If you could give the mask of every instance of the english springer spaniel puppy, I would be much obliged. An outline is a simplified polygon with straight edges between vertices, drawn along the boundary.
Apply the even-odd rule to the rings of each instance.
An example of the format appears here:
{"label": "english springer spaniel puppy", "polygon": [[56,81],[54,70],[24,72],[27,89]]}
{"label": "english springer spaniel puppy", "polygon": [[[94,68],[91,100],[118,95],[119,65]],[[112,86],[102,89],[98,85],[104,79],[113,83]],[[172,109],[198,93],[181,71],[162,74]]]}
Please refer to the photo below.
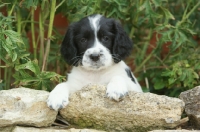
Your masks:
{"label": "english springer spaniel puppy", "polygon": [[64,58],[67,63],[73,65],[72,71],[68,76],[68,81],[58,84],[50,94],[48,98],[47,104],[51,109],[58,110],[66,106],[69,102],[68,98],[70,94],[76,91],[89,84],[101,84],[106,85],[107,89],[106,93],[108,98],[113,99],[117,101],[121,98],[126,95],[128,91],[132,91],[143,92],[137,80],[132,73],[127,65],[122,60],[130,54],[133,45],[130,39],[121,26],[118,22],[113,19],[107,18],[97,14],[98,15],[92,15],[84,18],[79,21],[74,23],[69,26],[61,46],[61,54]]}

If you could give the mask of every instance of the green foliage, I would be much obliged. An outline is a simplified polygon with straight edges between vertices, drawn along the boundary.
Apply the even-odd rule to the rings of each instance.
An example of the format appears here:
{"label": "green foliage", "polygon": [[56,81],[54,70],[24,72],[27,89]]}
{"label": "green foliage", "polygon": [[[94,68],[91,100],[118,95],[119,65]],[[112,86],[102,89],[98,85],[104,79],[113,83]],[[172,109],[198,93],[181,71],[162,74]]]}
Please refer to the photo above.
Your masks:
{"label": "green foliage", "polygon": [[[16,78],[15,84],[24,86],[29,87],[33,87],[37,89],[50,90],[53,81],[61,82],[63,78],[62,76],[57,74],[53,72],[41,72],[39,67],[37,61],[28,61],[27,63],[19,65],[15,67],[15,70],[18,71],[17,74],[14,75],[15,80]],[[29,73],[31,72],[32,74]]]}
{"label": "green foliage", "polygon": [[12,66],[14,61],[15,62],[16,62],[18,58],[24,57],[28,55],[27,54],[23,52],[27,51],[23,49],[25,48],[24,44],[19,34],[16,32],[8,28],[11,27],[12,21],[13,21],[13,17],[6,17],[1,14],[3,13],[0,13],[0,24],[2,28],[0,30],[0,48],[1,54],[0,59],[2,59],[7,65],[8,66]]}
{"label": "green foliage", "polygon": [[[53,87],[52,85],[54,81],[56,83],[63,81],[65,77],[53,72],[42,71],[37,59],[34,60],[28,51],[28,46],[26,45],[29,45],[26,40],[22,38],[21,34],[18,33],[21,32],[20,33],[25,30],[21,27],[20,31],[17,32],[12,28],[13,26],[13,22],[15,22],[16,18],[11,16],[4,16],[1,12],[0,14],[0,24],[2,28],[0,28],[0,52],[1,50],[0,58],[1,60],[0,65],[1,63],[0,68],[5,68],[4,79],[5,80],[9,82],[9,83],[3,82],[3,80],[0,80],[0,89],[6,89],[10,88],[10,83],[11,75],[12,71],[15,74],[12,74],[15,79],[14,85],[19,86],[24,86],[37,89],[49,90],[50,91]],[[36,8],[37,6],[38,1],[34,1],[30,0],[23,3],[22,2],[22,6],[26,6],[28,8],[32,7]],[[13,6],[16,6],[16,10],[20,9],[19,8],[19,5],[14,5],[10,7],[10,4],[8,8],[12,10]],[[21,14],[18,14],[19,19],[21,19]],[[18,25],[22,23],[17,23]],[[27,44],[24,43],[26,42]],[[38,58],[41,59],[43,58]]]}
{"label": "green foliage", "polygon": [[[52,27],[52,24],[47,25],[43,22],[47,20],[52,22],[53,14],[58,13],[64,14],[70,22],[76,21],[88,15],[99,13],[108,17],[116,18],[120,20],[131,39],[133,39],[135,49],[130,58],[126,60],[128,64],[136,66],[134,72],[138,77],[145,90],[160,94],[165,94],[171,96],[178,96],[180,92],[194,87],[195,86],[200,84],[199,75],[200,75],[199,54],[200,50],[198,41],[200,32],[200,14],[199,10],[200,4],[200,0],[133,0],[56,0],[56,6],[47,0],[28,0],[24,1],[14,0],[16,1],[7,0],[6,2],[0,3],[0,7],[6,6],[8,9],[8,16],[4,17],[1,13],[0,18],[0,25],[4,25],[2,29],[0,29],[0,40],[1,60],[5,62],[5,65],[1,65],[1,68],[9,69],[14,68],[15,85],[32,86],[39,89],[51,90],[51,80],[58,82],[62,81],[63,77],[53,72],[47,72],[47,70],[52,71],[59,71],[56,69],[66,70],[65,63],[60,57],[58,44],[62,38]],[[39,40],[33,39],[32,42],[34,46],[33,54],[29,55],[27,49],[30,45],[28,41],[22,36],[26,36],[27,28],[32,34],[32,38],[34,38],[35,26],[39,22]],[[32,16],[34,15],[34,10],[39,7],[41,8],[40,18],[38,22],[35,22]],[[48,38],[44,38],[44,30],[48,28],[51,32],[53,30],[54,34],[48,33]],[[5,78],[0,82],[0,89],[7,86],[3,86]],[[45,61],[45,55],[49,59]],[[30,12],[24,11],[28,8]],[[16,13],[16,17],[11,16]],[[11,28],[15,25],[16,23],[16,28]],[[47,52],[43,50],[47,48]],[[36,49],[40,46],[39,50]]]}
{"label": "green foliage", "polygon": [[[159,58],[157,63],[153,64],[162,65],[159,67],[166,67],[158,70],[161,74],[154,76],[152,80],[153,86],[155,90],[162,90],[170,89],[165,93],[171,94],[167,92],[171,90],[172,96],[178,96],[180,92],[192,88],[200,84],[199,75],[199,66],[198,62],[199,58],[198,56],[199,52],[199,45],[194,40],[194,35],[196,35],[199,30],[199,25],[194,24],[193,21],[197,21],[198,17],[194,19],[190,19],[190,15],[194,14],[198,14],[198,12],[194,12],[200,4],[200,1],[195,1],[196,5],[190,1],[188,1],[188,4],[182,6],[187,10],[183,10],[183,14],[180,19],[176,18],[171,22],[160,24],[154,30],[162,36],[157,40],[157,44],[155,48],[152,52],[154,54],[152,58]],[[169,52],[163,58],[159,57],[159,56],[162,51],[163,45],[170,42],[169,48]],[[175,89],[182,89],[178,91],[177,90],[174,94]],[[151,68],[152,63],[149,64]],[[149,72],[152,74],[152,71]]]}

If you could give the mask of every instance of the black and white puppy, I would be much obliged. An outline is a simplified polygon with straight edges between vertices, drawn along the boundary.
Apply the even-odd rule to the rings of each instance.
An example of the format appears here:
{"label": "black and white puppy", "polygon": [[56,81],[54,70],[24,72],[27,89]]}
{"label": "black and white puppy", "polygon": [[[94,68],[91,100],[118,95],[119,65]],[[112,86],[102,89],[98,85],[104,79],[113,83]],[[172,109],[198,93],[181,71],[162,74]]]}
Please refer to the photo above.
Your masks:
{"label": "black and white puppy", "polygon": [[71,72],[68,76],[68,81],[63,83],[58,84],[50,94],[47,103],[49,107],[55,110],[58,110],[64,107],[69,103],[68,98],[70,94],[76,91],[89,84],[102,84],[107,86],[106,95],[110,98],[118,101],[122,97],[127,94],[128,91],[132,91],[143,92],[139,84],[127,65],[122,60],[130,54],[133,45],[131,41],[119,23],[113,19],[106,18],[101,15],[92,15],[87,17],[86,17],[77,22],[70,25],[65,36],[61,46],[61,53],[64,58],[66,62],[74,66]]}

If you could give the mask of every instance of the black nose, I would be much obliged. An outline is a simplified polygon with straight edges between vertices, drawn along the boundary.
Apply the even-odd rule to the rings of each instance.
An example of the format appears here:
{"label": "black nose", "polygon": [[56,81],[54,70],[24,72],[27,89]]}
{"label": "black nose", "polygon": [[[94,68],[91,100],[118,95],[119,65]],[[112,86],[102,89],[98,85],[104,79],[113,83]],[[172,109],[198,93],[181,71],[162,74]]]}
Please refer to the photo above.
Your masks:
{"label": "black nose", "polygon": [[91,60],[96,62],[97,61],[100,59],[100,54],[92,54],[89,56]]}

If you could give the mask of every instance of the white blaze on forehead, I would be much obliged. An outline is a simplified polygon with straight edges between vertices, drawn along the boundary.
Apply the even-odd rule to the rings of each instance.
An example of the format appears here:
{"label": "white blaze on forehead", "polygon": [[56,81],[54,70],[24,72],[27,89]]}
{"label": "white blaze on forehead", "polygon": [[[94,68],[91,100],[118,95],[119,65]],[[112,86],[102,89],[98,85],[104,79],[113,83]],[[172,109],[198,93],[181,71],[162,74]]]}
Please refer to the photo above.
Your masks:
{"label": "white blaze on forehead", "polygon": [[100,27],[99,22],[102,16],[100,15],[96,15],[88,17],[89,21],[91,27],[94,32],[95,37],[95,41],[93,47],[94,49],[96,47],[97,48],[100,43],[97,37],[97,33]]}
{"label": "white blaze on forehead", "polygon": [[91,28],[95,31],[95,35],[96,34],[99,28],[99,24],[100,18],[103,16],[99,15],[94,15],[96,16],[92,16],[88,17],[90,24]]}

